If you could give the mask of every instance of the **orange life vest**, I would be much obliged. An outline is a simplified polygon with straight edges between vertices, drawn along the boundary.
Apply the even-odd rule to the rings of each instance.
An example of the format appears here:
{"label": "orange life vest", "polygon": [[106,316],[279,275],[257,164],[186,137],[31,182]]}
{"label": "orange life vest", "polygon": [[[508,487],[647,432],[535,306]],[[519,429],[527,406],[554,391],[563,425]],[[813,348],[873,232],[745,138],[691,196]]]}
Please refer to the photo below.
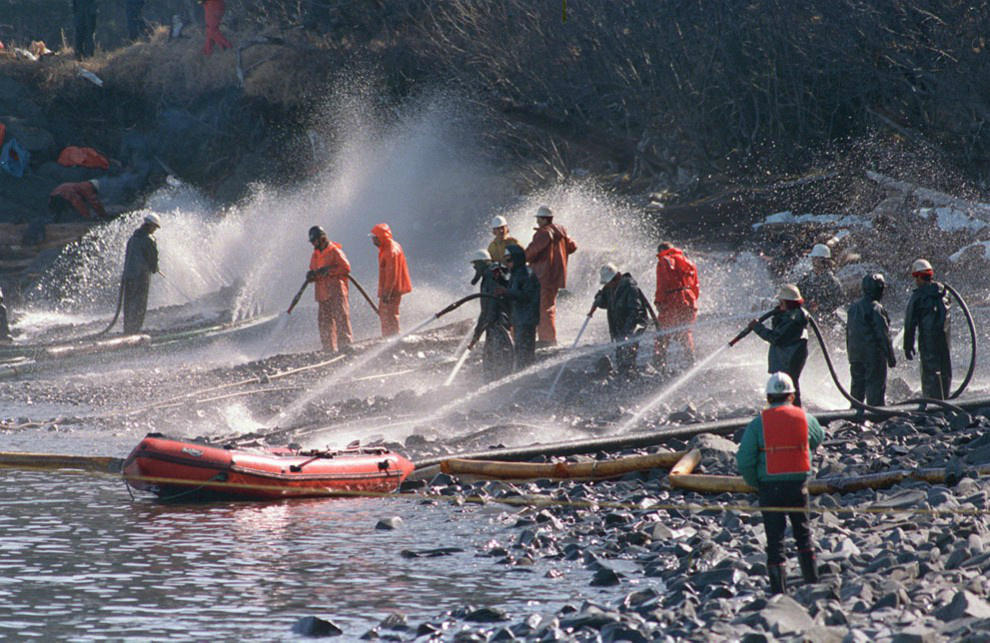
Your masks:
{"label": "orange life vest", "polygon": [[766,467],[768,475],[803,473],[810,472],[809,434],[807,417],[803,409],[789,404],[768,408],[762,412],[763,433],[766,458]]}

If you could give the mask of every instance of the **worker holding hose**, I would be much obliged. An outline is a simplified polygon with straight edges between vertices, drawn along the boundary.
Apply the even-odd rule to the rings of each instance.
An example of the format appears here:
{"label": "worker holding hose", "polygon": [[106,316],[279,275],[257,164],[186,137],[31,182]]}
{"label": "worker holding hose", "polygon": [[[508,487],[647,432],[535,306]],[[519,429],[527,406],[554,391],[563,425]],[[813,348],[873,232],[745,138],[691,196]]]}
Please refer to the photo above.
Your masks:
{"label": "worker holding hose", "polygon": [[824,432],[816,418],[793,405],[798,388],[786,373],[776,372],[767,380],[766,393],[768,406],[746,426],[736,457],[738,470],[747,483],[757,488],[760,507],[794,507],[796,511],[767,511],[762,513],[766,537],[767,569],[772,594],[785,593],[787,588],[785,564],[786,552],[784,541],[786,525],[789,518],[798,550],[799,563],[805,583],[818,582],[814,542],[811,534],[807,482],[811,472],[811,455],[824,439]]}
{"label": "worker holding hose", "polygon": [[150,275],[159,272],[158,249],[153,234],[160,226],[160,219],[156,214],[150,213],[144,217],[142,226],[136,230],[128,241],[125,253],[123,276],[123,300],[124,334],[136,334],[142,329],[147,309],[147,302],[150,286]]}
{"label": "worker holding hose", "polygon": [[501,263],[492,260],[488,250],[478,250],[472,260],[475,275],[471,283],[476,284],[480,281],[479,293],[490,296],[480,298],[479,302],[481,310],[471,339],[467,347],[469,351],[475,346],[484,333],[485,343],[483,354],[483,370],[486,381],[491,382],[506,376],[512,372],[513,356],[513,346],[510,334],[511,325],[509,303],[504,299],[494,298],[496,288],[508,286],[506,269]]}
{"label": "worker holding hose", "polygon": [[832,329],[840,322],[836,314],[836,310],[843,306],[846,302],[841,284],[832,270],[832,256],[830,247],[825,244],[816,244],[809,255],[812,263],[812,269],[797,282],[797,287],[804,296],[806,308],[816,316],[816,320],[824,323],[826,328]]}
{"label": "worker holding hose", "polygon": [[340,244],[329,241],[326,232],[319,226],[314,226],[309,229],[309,240],[314,247],[306,277],[307,282],[314,282],[315,298],[318,304],[318,327],[324,351],[336,352],[343,349],[352,342],[352,333],[349,315],[348,284],[350,265]]}
{"label": "worker holding hose", "polygon": [[873,406],[884,406],[888,367],[896,367],[896,359],[891,341],[889,316],[881,303],[885,288],[884,274],[876,273],[862,277],[862,298],[849,307],[847,316],[846,339],[851,378],[850,395],[855,399]]}
{"label": "worker holding hose", "polygon": [[409,293],[412,289],[407,262],[402,247],[393,238],[391,228],[385,223],[379,223],[372,228],[370,235],[373,243],[378,249],[379,271],[379,281],[378,290],[379,302],[378,309],[381,326],[382,337],[389,337],[400,333],[399,318],[399,309],[402,296]]}
{"label": "worker holding hose", "polygon": [[700,294],[697,268],[693,262],[686,258],[682,250],[665,241],[658,244],[657,253],[655,304],[657,311],[657,320],[660,327],[668,332],[657,335],[654,344],[652,361],[657,370],[668,367],[668,349],[672,341],[678,342],[682,347],[688,363],[694,362],[694,344],[692,327],[697,318],[698,308],[698,299]]}
{"label": "worker holding hose", "polygon": [[506,264],[510,271],[509,282],[505,287],[497,286],[494,291],[496,296],[507,300],[510,306],[513,335],[514,354],[513,365],[514,371],[521,371],[533,363],[535,359],[536,326],[540,323],[541,305],[540,297],[541,291],[540,282],[533,269],[526,265],[526,252],[520,245],[511,245],[506,247]]}
{"label": "worker holding hose", "polygon": [[934,270],[926,259],[918,259],[912,265],[912,276],[915,280],[916,286],[908,303],[904,323],[904,352],[907,359],[912,360],[915,354],[915,338],[917,333],[917,350],[920,362],[923,397],[944,400],[950,395],[952,374],[950,350],[950,302],[947,288],[941,283],[934,281]]}
{"label": "worker holding hose", "polygon": [[770,344],[768,355],[768,373],[785,372],[791,379],[795,388],[794,397],[794,406],[801,406],[801,398],[799,380],[808,356],[808,316],[802,305],[804,300],[798,287],[793,284],[784,284],[779,289],[777,295],[779,305],[772,315],[770,329],[758,320],[752,320],[749,325],[750,329]]}
{"label": "worker holding hose", "polygon": [[635,375],[636,363],[639,347],[638,342],[626,342],[631,338],[642,333],[649,322],[645,299],[641,293],[636,282],[629,273],[622,273],[614,264],[607,264],[600,269],[600,282],[603,287],[595,296],[594,307],[606,310],[610,337],[613,342],[623,342],[615,349],[616,367],[619,374],[627,378]]}

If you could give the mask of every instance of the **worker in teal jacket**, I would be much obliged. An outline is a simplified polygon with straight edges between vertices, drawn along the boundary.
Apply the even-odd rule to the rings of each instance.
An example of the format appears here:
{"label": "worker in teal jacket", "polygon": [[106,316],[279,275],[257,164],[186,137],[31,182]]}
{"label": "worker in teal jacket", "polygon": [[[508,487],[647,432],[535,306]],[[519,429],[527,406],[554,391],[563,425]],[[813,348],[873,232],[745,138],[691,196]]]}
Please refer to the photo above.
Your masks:
{"label": "worker in teal jacket", "polygon": [[758,489],[760,507],[796,507],[799,511],[762,511],[766,537],[767,564],[771,593],[776,594],[786,592],[786,584],[784,535],[788,516],[798,548],[800,565],[805,582],[816,582],[818,578],[810,524],[807,482],[811,472],[811,455],[824,439],[824,432],[817,419],[793,404],[796,390],[793,380],[785,372],[775,372],[769,378],[766,388],[768,407],[746,427],[737,454],[737,468],[747,483]]}

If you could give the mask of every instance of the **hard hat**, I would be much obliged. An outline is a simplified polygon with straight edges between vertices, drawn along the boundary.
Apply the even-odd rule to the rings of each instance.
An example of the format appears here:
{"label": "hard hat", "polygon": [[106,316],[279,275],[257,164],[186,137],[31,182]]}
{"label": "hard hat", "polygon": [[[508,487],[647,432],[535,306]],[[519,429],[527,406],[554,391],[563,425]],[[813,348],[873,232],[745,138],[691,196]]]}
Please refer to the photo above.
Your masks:
{"label": "hard hat", "polygon": [[784,395],[797,392],[792,379],[787,373],[781,372],[774,372],[768,379],[766,385],[766,395]]}
{"label": "hard hat", "polygon": [[311,242],[315,241],[321,237],[327,236],[325,231],[322,227],[318,226],[312,226],[308,232],[309,241]]}
{"label": "hard hat", "polygon": [[608,284],[619,273],[619,269],[613,264],[609,263],[601,267],[600,272],[600,285]]}
{"label": "hard hat", "polygon": [[917,259],[912,263],[911,269],[912,275],[923,273],[934,272],[931,263],[924,259]]}
{"label": "hard hat", "polygon": [[477,250],[473,255],[471,259],[472,263],[481,261],[486,262],[491,262],[491,256],[487,250]]}
{"label": "hard hat", "polygon": [[161,227],[160,217],[155,213],[151,213],[146,215],[143,219],[144,223],[155,225],[157,227]]}
{"label": "hard hat", "polygon": [[541,205],[537,210],[536,217],[539,218],[551,218],[554,216],[552,211],[550,207],[545,205]]}
{"label": "hard hat", "polygon": [[508,223],[505,217],[499,215],[494,217],[491,221],[490,227],[495,228],[506,227]]}
{"label": "hard hat", "polygon": [[797,286],[793,284],[783,284],[779,289],[776,296],[778,300],[789,301],[802,302],[803,298]]}
{"label": "hard hat", "polygon": [[815,258],[815,257],[822,258],[831,258],[831,251],[829,247],[824,244],[816,244],[813,248],[809,256]]}
{"label": "hard hat", "polygon": [[100,184],[98,179],[90,179],[89,181],[92,185],[97,191],[100,189]]}

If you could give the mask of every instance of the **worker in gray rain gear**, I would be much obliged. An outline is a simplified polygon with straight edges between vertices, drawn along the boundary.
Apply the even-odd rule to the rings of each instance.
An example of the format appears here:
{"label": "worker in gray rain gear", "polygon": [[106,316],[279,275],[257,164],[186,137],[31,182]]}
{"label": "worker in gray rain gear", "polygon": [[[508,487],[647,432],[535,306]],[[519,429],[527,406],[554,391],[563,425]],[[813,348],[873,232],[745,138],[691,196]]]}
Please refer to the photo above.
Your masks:
{"label": "worker in gray rain gear", "polygon": [[924,397],[936,399],[947,399],[951,391],[952,372],[950,350],[951,339],[949,294],[945,286],[934,280],[934,270],[926,259],[917,259],[912,266],[912,274],[917,286],[908,302],[904,323],[904,352],[907,359],[912,360],[915,353],[915,337],[917,332],[917,347],[921,365],[922,393]]}
{"label": "worker in gray rain gear", "polygon": [[128,241],[126,248],[123,275],[123,298],[124,334],[134,334],[141,331],[146,314],[148,294],[150,286],[150,275],[159,272],[158,251],[156,242],[152,235],[160,226],[160,218],[154,213],[145,216],[141,227],[136,230]]}
{"label": "worker in gray rain gear", "polygon": [[[513,366],[513,346],[511,336],[510,307],[507,299],[488,297],[483,297],[479,300],[481,310],[471,339],[467,348],[472,349],[484,333],[483,369],[486,381],[494,381],[511,373]],[[494,296],[497,287],[506,287],[508,283],[506,268],[502,264],[491,260],[488,250],[479,250],[472,259],[475,275],[471,283],[476,284],[480,281],[479,293]]]}
{"label": "worker in gray rain gear", "polygon": [[885,279],[881,273],[865,275],[862,280],[863,297],[848,308],[846,331],[846,341],[851,377],[850,394],[855,399],[873,406],[884,406],[887,377],[887,369],[896,366],[896,359],[891,341],[889,316],[881,303],[885,287]]}
{"label": "worker in gray rain gear", "polygon": [[[595,295],[594,306],[607,311],[607,318],[610,336],[613,342],[624,342],[642,333],[649,322],[645,299],[636,282],[629,273],[622,273],[614,264],[607,264],[600,269],[600,283],[604,287]],[[638,342],[628,342],[617,346],[615,350],[616,366],[619,373],[626,376],[635,375],[636,361],[639,347]]]}
{"label": "worker in gray rain gear", "polygon": [[809,255],[812,263],[812,269],[798,281],[797,287],[804,297],[806,309],[824,322],[826,327],[831,328],[839,320],[834,311],[844,306],[846,302],[841,284],[832,270],[831,250],[826,244],[816,244]]}
{"label": "worker in gray rain gear", "polygon": [[540,281],[526,262],[525,250],[517,244],[506,246],[506,264],[510,271],[508,286],[496,286],[495,291],[496,296],[506,299],[510,305],[510,314],[513,331],[514,359],[514,371],[520,371],[532,364],[535,359],[536,328],[540,321]]}
{"label": "worker in gray rain gear", "polygon": [[10,332],[8,316],[7,310],[4,304],[4,297],[2,289],[0,289],[0,345],[13,343],[13,338]]}
{"label": "worker in gray rain gear", "polygon": [[777,296],[779,304],[771,319],[771,329],[757,320],[752,320],[749,325],[750,329],[770,344],[768,355],[768,373],[783,372],[790,376],[795,387],[795,406],[801,406],[801,399],[799,379],[808,357],[808,316],[802,305],[804,301],[798,288],[792,284],[784,284],[778,291]]}

